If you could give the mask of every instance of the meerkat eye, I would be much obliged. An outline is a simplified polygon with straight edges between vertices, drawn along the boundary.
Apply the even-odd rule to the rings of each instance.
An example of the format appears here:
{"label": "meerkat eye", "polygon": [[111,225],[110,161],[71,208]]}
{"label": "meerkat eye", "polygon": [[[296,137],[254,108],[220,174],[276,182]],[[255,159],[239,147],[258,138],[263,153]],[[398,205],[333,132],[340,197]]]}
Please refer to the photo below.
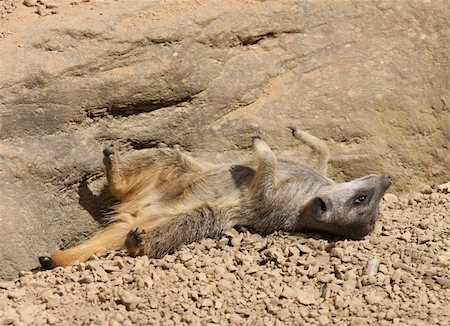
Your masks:
{"label": "meerkat eye", "polygon": [[367,195],[360,195],[356,197],[353,202],[354,202],[355,205],[357,205],[361,204],[367,199]]}

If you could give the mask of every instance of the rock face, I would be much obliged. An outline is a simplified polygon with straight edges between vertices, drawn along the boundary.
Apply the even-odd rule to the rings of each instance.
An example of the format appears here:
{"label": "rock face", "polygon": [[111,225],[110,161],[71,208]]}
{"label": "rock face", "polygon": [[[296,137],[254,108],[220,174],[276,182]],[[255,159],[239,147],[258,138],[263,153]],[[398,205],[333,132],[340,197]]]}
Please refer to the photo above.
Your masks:
{"label": "rock face", "polygon": [[1,278],[13,277],[18,269],[29,269],[37,264],[36,258],[93,231],[101,214],[102,201],[93,196],[103,181],[101,171],[101,148],[110,141],[117,141],[124,151],[155,146],[159,143],[178,145],[197,153],[223,153],[236,156],[247,154],[251,136],[260,132],[275,151],[291,157],[307,149],[292,139],[286,126],[294,124],[326,140],[333,152],[331,175],[343,180],[371,173],[388,173],[394,177],[397,189],[412,189],[423,181],[440,182],[445,180],[448,162],[449,96],[449,27],[446,1],[414,2],[252,1],[110,1],[36,1],[23,5],[16,1],[0,1],[4,8],[0,25],[0,194]]}

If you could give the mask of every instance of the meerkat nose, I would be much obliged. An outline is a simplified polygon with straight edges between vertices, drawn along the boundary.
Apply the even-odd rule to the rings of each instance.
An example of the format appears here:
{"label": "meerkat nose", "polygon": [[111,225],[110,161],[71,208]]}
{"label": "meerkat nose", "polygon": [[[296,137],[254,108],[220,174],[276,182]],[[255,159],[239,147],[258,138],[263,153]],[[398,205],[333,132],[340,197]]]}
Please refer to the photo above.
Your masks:
{"label": "meerkat nose", "polygon": [[391,176],[387,175],[389,176],[385,176],[385,179],[384,177],[386,185],[388,185],[388,186],[392,184],[392,180],[393,181]]}

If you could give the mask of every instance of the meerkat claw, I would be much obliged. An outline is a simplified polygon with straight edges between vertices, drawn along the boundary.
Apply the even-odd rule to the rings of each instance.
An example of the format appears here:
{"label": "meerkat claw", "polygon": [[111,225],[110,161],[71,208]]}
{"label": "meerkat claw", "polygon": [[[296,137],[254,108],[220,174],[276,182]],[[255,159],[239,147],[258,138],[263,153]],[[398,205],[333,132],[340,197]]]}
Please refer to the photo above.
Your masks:
{"label": "meerkat claw", "polygon": [[41,265],[45,270],[49,270],[55,268],[56,266],[55,262],[49,257],[47,256],[41,256],[38,258]]}

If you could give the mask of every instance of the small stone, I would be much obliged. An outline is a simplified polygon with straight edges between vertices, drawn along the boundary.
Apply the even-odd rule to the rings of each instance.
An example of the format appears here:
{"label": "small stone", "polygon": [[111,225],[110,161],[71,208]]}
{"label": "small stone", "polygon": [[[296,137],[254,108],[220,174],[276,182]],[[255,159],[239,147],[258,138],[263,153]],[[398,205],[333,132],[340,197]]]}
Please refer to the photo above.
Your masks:
{"label": "small stone", "polygon": [[33,7],[37,5],[37,0],[24,0],[23,3],[25,6],[29,7]]}
{"label": "small stone", "polygon": [[289,248],[289,254],[296,258],[300,256],[300,251],[297,247],[291,246]]}
{"label": "small stone", "polygon": [[342,286],[344,290],[348,291],[352,290],[356,288],[356,274],[352,271],[350,271],[346,273],[344,278],[345,280]]}
{"label": "small stone", "polygon": [[373,305],[377,305],[381,303],[383,299],[381,296],[378,296],[372,293],[370,293],[366,295],[365,298],[368,303]]}
{"label": "small stone", "polygon": [[38,3],[37,7],[37,11],[36,9],[37,14],[41,16],[45,16],[49,14],[49,12],[50,11],[46,10],[45,6],[39,5]]}
{"label": "small stone", "polygon": [[335,247],[331,249],[330,254],[332,257],[336,257],[340,259],[343,257],[344,257],[345,253],[344,249],[337,247]]}
{"label": "small stone", "polygon": [[159,305],[157,298],[156,298],[153,297],[149,299],[149,304],[150,308],[155,309],[157,309]]}
{"label": "small stone", "polygon": [[13,287],[14,286],[14,282],[10,281],[6,281],[8,282],[0,282],[0,289],[9,289]]}
{"label": "small stone", "polygon": [[447,289],[445,288],[450,288],[450,278],[440,277],[435,277],[436,281],[443,287],[441,288]]}
{"label": "small stone", "polygon": [[225,279],[221,279],[217,284],[217,288],[218,288],[220,292],[224,293],[225,292],[231,291],[233,288],[231,282]]}
{"label": "small stone", "polygon": [[385,319],[389,321],[391,321],[395,318],[397,317],[397,316],[394,310],[393,309],[389,309],[386,314]]}
{"label": "small stone", "polygon": [[24,305],[19,307],[18,309],[18,313],[21,321],[27,324],[30,324],[34,322],[34,318],[41,308],[40,307],[35,305],[30,304],[28,305]]}
{"label": "small stone", "polygon": [[296,289],[286,286],[285,286],[282,291],[281,296],[288,299],[295,297],[299,295],[299,291]]}
{"label": "small stone", "polygon": [[450,193],[450,182],[446,182],[448,183],[438,185],[437,188],[438,191],[444,193]]}
{"label": "small stone", "polygon": [[419,224],[420,228],[422,229],[426,229],[430,226],[432,221],[428,218],[424,218],[424,220],[423,218]]}
{"label": "small stone", "polygon": [[315,289],[311,286],[305,286],[300,290],[298,291],[297,300],[302,304],[306,305],[310,305],[315,304],[316,301],[315,296]]}
{"label": "small stone", "polygon": [[298,246],[299,250],[303,253],[312,253],[313,251],[312,249],[305,245],[299,244]]}
{"label": "small stone", "polygon": [[336,295],[334,304],[337,310],[338,308],[343,309],[347,307],[348,305],[349,304],[345,301],[344,300],[341,296],[337,296]]}
{"label": "small stone", "polygon": [[133,310],[134,310],[139,302],[140,301],[138,296],[131,292],[123,290],[119,295],[119,298],[123,305],[124,304],[128,309]]}
{"label": "small stone", "polygon": [[92,275],[86,273],[79,281],[79,283],[84,284],[89,284],[94,282],[94,279]]}
{"label": "small stone", "polygon": [[58,319],[53,315],[49,313],[47,313],[47,323],[51,325],[57,324],[58,323]]}
{"label": "small stone", "polygon": [[363,326],[368,325],[367,319],[359,317],[353,317],[349,325],[350,326]]}
{"label": "small stone", "polygon": [[192,254],[184,253],[180,255],[179,258],[182,262],[186,262],[192,259],[193,258]]}
{"label": "small stone", "polygon": [[327,264],[329,262],[330,256],[327,254],[320,254],[316,256],[316,262],[317,264],[322,266]]}
{"label": "small stone", "polygon": [[370,277],[374,276],[377,274],[380,263],[380,260],[376,259],[372,259],[368,260],[367,264],[364,270],[364,274],[369,276]]}
{"label": "small stone", "polygon": [[53,9],[58,7],[58,3],[57,5],[56,1],[49,0],[45,0],[45,6],[50,9]]}
{"label": "small stone", "polygon": [[207,275],[205,273],[201,272],[199,273],[197,273],[196,277],[198,281],[205,282],[203,281],[207,281]]}
{"label": "small stone", "polygon": [[240,324],[243,322],[242,316],[241,318],[238,314],[234,313],[230,315],[228,319],[231,325],[235,325]]}
{"label": "small stone", "polygon": [[431,194],[433,191],[432,187],[429,185],[427,185],[423,187],[420,192],[423,194]]}
{"label": "small stone", "polygon": [[201,304],[202,307],[212,307],[213,305],[213,304],[212,300],[207,298],[206,300],[205,298]]}
{"label": "small stone", "polygon": [[395,207],[399,202],[399,198],[394,194],[390,193],[386,193],[383,198],[389,208],[395,208]]}
{"label": "small stone", "polygon": [[290,316],[290,311],[287,309],[281,309],[277,311],[276,316],[282,321],[286,319]]}
{"label": "small stone", "polygon": [[11,290],[7,292],[7,297],[10,299],[16,299],[20,298],[24,296],[26,292],[26,289],[24,288],[14,288],[16,289],[11,289]]}
{"label": "small stone", "polygon": [[318,317],[317,320],[318,321],[320,325],[327,325],[329,323],[329,319],[326,315],[322,315]]}

